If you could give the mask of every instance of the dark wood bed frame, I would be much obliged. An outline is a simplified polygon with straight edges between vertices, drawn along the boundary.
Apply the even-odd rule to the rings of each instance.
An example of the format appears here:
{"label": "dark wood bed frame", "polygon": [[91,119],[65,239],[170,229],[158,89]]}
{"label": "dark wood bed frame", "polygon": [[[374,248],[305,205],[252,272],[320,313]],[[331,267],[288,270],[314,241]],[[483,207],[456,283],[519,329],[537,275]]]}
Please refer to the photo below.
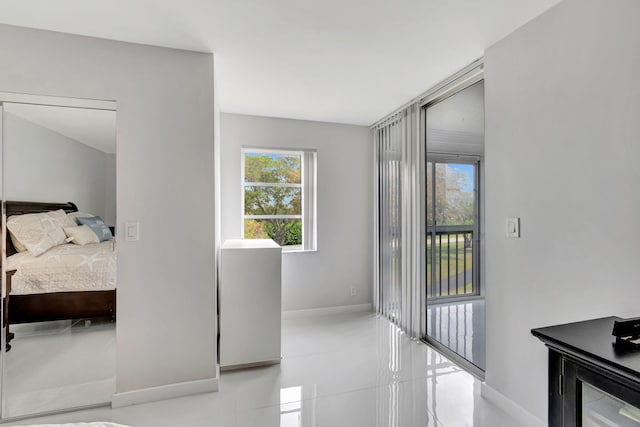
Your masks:
{"label": "dark wood bed frame", "polygon": [[[4,301],[4,323],[6,336],[7,352],[10,348],[9,341],[13,338],[13,334],[9,331],[10,325],[15,324],[48,321],[103,318],[116,320],[116,290],[62,292],[22,295],[11,295],[11,278],[16,270],[6,271],[6,297]],[[6,219],[10,216],[51,211],[62,209],[67,213],[79,211],[73,202],[63,203],[50,203],[5,201],[5,207]],[[7,258],[17,252],[7,231],[5,241]]]}

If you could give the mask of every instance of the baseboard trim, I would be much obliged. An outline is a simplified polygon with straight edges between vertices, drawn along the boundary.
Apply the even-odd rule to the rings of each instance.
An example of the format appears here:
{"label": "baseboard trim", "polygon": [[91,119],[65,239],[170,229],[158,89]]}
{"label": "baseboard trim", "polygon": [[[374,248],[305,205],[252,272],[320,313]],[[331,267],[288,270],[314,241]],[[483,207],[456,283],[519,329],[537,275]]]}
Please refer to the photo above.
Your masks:
{"label": "baseboard trim", "polygon": [[282,358],[258,362],[238,364],[232,365],[221,366],[220,369],[221,372],[225,372],[250,368],[258,367],[269,366],[282,363]]}
{"label": "baseboard trim", "polygon": [[354,305],[347,305],[331,307],[327,307],[312,309],[282,311],[282,319],[291,319],[316,316],[321,316],[360,312],[372,312],[372,304],[356,304]]}
{"label": "baseboard trim", "polygon": [[115,408],[170,399],[190,395],[211,392],[215,392],[219,390],[219,381],[217,377],[208,379],[198,380],[172,384],[119,393],[113,394],[112,407]]}
{"label": "baseboard trim", "polygon": [[545,427],[547,424],[539,419],[509,398],[483,382],[481,385],[481,396],[497,406],[515,419],[521,421],[521,427]]}

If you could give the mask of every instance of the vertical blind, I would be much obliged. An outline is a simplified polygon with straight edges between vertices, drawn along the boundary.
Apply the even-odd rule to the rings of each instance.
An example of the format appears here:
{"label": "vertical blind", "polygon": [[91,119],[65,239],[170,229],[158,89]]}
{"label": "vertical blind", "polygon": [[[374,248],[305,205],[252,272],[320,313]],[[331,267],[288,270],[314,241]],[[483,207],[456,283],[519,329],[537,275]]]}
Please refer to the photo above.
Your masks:
{"label": "vertical blind", "polygon": [[424,332],[423,328],[424,315],[422,307],[424,275],[424,226],[423,222],[424,190],[422,185],[424,170],[424,150],[420,140],[420,118],[421,110],[417,104],[413,104],[394,114],[374,127],[374,157],[376,176],[374,177],[376,208],[374,227],[374,266],[374,304],[376,311],[384,315],[398,325],[413,338],[419,338]]}
{"label": "vertical blind", "polygon": [[484,67],[482,58],[477,60],[372,126],[374,141],[374,198],[375,202],[374,221],[374,307],[376,311],[386,316],[413,338],[420,338],[426,334],[426,269],[425,178],[426,153],[424,124],[426,119],[423,107],[478,81],[482,78]]}

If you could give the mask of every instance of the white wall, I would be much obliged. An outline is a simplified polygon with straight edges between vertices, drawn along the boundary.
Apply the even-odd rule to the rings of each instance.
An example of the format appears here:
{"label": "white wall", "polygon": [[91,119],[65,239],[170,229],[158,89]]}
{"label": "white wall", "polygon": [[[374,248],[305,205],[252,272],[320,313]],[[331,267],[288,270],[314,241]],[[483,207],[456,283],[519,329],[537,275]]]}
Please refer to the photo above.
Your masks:
{"label": "white wall", "polygon": [[[357,304],[370,304],[372,300],[372,158],[372,139],[369,127],[240,115],[222,113],[221,118],[221,172],[222,240],[242,237],[241,147],[261,147],[317,150],[317,252],[283,253],[283,310],[299,310]],[[358,291],[356,296],[349,295],[352,285]]]}
{"label": "white wall", "polygon": [[104,176],[105,176],[103,184],[105,197],[104,202],[105,207],[103,220],[104,219],[110,224],[116,224],[117,192],[116,193],[117,183],[117,154],[105,154],[106,158],[105,157],[104,170],[105,168]]}
{"label": "white wall", "polygon": [[[531,328],[612,315],[638,316],[640,257],[635,228],[640,210],[640,166],[640,27],[637,22],[640,15],[640,2],[633,0],[566,0],[493,46],[486,53],[486,234],[487,384],[546,422],[547,408],[547,349],[529,333]],[[507,216],[520,216],[522,237],[516,240],[505,237]]]}
{"label": "white wall", "polygon": [[0,25],[0,91],[110,100],[117,100],[117,215],[120,229],[125,221],[140,221],[140,241],[131,242],[118,238],[117,393],[201,379],[216,386],[216,350],[214,220],[214,125],[213,58],[211,54],[190,52]]}
{"label": "white wall", "polygon": [[7,112],[9,108],[5,108],[3,127],[4,158],[5,162],[4,190],[6,200],[54,202],[74,202],[82,212],[88,212],[100,216],[109,224],[115,224],[116,195],[115,190],[115,155],[108,154]]}

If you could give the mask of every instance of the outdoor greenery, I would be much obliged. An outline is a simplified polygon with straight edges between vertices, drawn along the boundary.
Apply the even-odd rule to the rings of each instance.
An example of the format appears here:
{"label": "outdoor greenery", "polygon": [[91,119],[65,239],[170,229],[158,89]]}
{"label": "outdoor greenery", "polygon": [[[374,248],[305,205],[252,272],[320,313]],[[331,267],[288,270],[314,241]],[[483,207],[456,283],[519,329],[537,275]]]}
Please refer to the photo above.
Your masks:
{"label": "outdoor greenery", "polygon": [[[472,248],[469,246],[465,246],[463,234],[458,234],[451,237],[451,244],[444,243],[435,245],[435,257],[436,255],[435,267],[431,263],[431,243],[427,241],[427,293],[430,298],[432,295],[432,267],[435,271],[435,288],[433,296],[439,297],[449,295],[448,290],[450,289],[452,295],[457,295],[469,293],[473,292],[472,273]],[[456,290],[455,276],[465,273],[465,267],[467,272],[466,281],[460,275]],[[458,239],[458,246],[456,251],[456,245],[454,239]],[[449,278],[452,278],[449,287],[447,285]]]}
{"label": "outdoor greenery", "polygon": [[[246,153],[244,159],[245,164],[244,215],[301,215],[302,192],[300,187],[301,181],[301,159],[299,155],[278,154]],[[302,245],[302,221],[298,218],[266,218],[264,219],[245,219],[245,238],[271,238],[281,246]]]}
{"label": "outdoor greenery", "polygon": [[267,220],[245,219],[244,236],[248,239],[255,239],[268,238],[272,239],[282,246],[302,245],[302,221],[298,219],[269,219]]}
{"label": "outdoor greenery", "polygon": [[[473,224],[474,201],[473,182],[473,177],[461,170],[452,167],[447,164],[435,163],[435,221],[436,225],[469,225]],[[433,198],[432,173],[433,163],[429,162],[427,166],[427,213],[430,223],[433,223]]]}
{"label": "outdoor greenery", "polygon": [[[437,227],[449,226],[474,225],[474,178],[468,166],[466,171],[463,165],[427,162],[427,213],[429,229],[442,233],[442,241],[437,236],[433,242],[430,235],[427,241],[427,294],[429,298],[473,293],[473,252],[470,239],[471,235],[467,233],[447,233],[444,228]],[[459,280],[456,285],[456,275]],[[431,256],[436,256],[434,261]],[[466,281],[464,275],[466,269]],[[433,182],[435,177],[435,187]]]}

